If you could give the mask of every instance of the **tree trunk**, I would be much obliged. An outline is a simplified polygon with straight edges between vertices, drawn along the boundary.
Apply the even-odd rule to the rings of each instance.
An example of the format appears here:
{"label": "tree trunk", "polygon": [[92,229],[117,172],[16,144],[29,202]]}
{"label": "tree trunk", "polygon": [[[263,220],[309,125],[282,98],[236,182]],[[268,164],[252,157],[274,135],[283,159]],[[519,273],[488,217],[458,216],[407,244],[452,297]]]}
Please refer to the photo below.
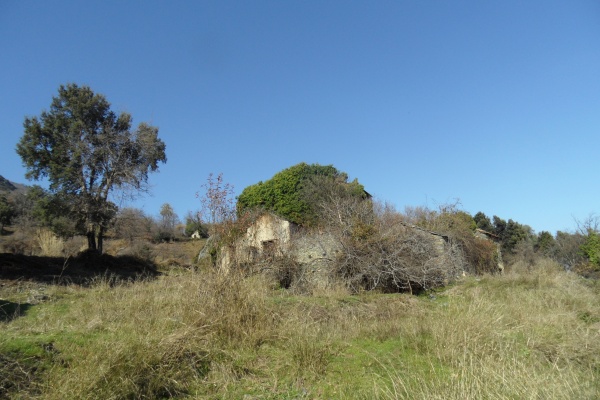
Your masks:
{"label": "tree trunk", "polygon": [[88,230],[87,234],[88,246],[88,250],[96,251],[97,250],[96,243],[95,234],[93,230]]}
{"label": "tree trunk", "polygon": [[99,254],[102,254],[103,252],[103,238],[104,228],[100,226],[98,236],[97,250]]}

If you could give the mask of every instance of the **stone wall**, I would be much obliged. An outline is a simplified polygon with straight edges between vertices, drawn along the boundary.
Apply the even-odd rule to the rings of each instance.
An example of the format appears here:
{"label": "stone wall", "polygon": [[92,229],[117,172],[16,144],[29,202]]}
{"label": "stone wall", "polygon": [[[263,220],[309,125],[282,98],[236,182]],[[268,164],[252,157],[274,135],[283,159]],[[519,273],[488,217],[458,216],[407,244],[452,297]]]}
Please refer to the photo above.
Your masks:
{"label": "stone wall", "polygon": [[234,264],[247,264],[252,263],[260,259],[281,256],[288,253],[290,247],[292,232],[296,231],[296,227],[290,222],[272,214],[267,213],[260,216],[247,230],[245,235],[239,239],[231,246],[221,249],[221,257],[219,261],[219,265],[222,270],[229,270]]}
{"label": "stone wall", "polygon": [[308,284],[314,288],[327,286],[331,277],[331,269],[341,251],[343,251],[341,244],[330,232],[314,232],[305,233],[297,232],[293,237],[292,245],[290,248],[290,255],[300,266],[304,282]]}
{"label": "stone wall", "polygon": [[[245,265],[253,269],[262,270],[277,269],[278,263],[285,262],[288,267],[292,265],[302,283],[315,287],[325,286],[329,284],[332,268],[344,253],[342,242],[332,233],[325,231],[310,231],[302,230],[293,224],[272,214],[265,214],[260,217],[247,229],[246,234],[232,245],[226,248],[222,248],[219,263],[221,269],[227,271],[235,265],[241,266]],[[423,244],[422,249],[428,249],[429,259],[426,264],[433,270],[443,270],[447,267],[449,275],[454,275],[457,263],[453,258],[452,245],[445,236],[415,227],[401,224],[392,228],[401,237],[405,235],[420,238]]]}

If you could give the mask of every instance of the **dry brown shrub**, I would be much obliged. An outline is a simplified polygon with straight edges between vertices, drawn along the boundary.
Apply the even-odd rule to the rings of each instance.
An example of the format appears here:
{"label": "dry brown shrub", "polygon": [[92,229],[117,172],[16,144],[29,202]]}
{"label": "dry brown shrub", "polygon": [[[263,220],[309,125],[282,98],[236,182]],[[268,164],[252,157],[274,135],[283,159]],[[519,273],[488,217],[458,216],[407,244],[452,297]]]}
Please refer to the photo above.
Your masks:
{"label": "dry brown shrub", "polygon": [[64,241],[64,247],[63,249],[65,256],[74,256],[87,249],[87,239],[82,236],[75,236]]}
{"label": "dry brown shrub", "polygon": [[479,275],[487,273],[497,273],[499,270],[498,264],[500,255],[497,244],[489,240],[474,236],[472,232],[468,231],[455,236],[454,240],[458,242],[464,254],[468,272]]}
{"label": "dry brown shrub", "polygon": [[39,247],[41,256],[55,257],[59,257],[63,255],[64,244],[64,240],[58,237],[48,229],[41,228],[36,230],[35,234],[35,238],[36,242]]}
{"label": "dry brown shrub", "polygon": [[197,322],[203,326],[210,326],[210,330],[221,340],[228,344],[242,344],[258,345],[270,339],[274,327],[277,323],[277,319],[270,308],[266,298],[271,286],[266,278],[260,274],[244,278],[240,271],[233,270],[226,274],[211,271],[204,275],[205,284],[200,289],[198,301],[202,306],[202,317]]}
{"label": "dry brown shrub", "polygon": [[153,261],[155,256],[155,246],[149,242],[145,240],[141,239],[135,239],[129,246],[119,248],[117,254],[131,256],[143,260]]}
{"label": "dry brown shrub", "polygon": [[1,248],[0,248],[2,252],[10,253],[15,254],[30,255],[34,255],[34,245],[33,241],[29,235],[24,232],[20,231],[15,231],[12,235],[4,237]]}
{"label": "dry brown shrub", "polygon": [[338,258],[333,272],[349,285],[350,289],[354,291],[378,289],[387,292],[425,290],[445,285],[462,271],[462,258],[457,248],[450,243],[446,243],[443,238],[421,230],[400,225],[383,226],[377,226],[373,234],[367,240],[356,240],[349,238],[344,240],[344,250]]}
{"label": "dry brown shrub", "polygon": [[475,236],[476,225],[471,215],[460,209],[460,202],[457,200],[453,203],[439,205],[437,210],[432,210],[427,207],[407,207],[404,216],[406,221],[430,231],[438,232],[444,235],[462,251],[464,258],[466,271],[475,274],[496,273],[500,271],[501,256],[498,245],[491,240]]}

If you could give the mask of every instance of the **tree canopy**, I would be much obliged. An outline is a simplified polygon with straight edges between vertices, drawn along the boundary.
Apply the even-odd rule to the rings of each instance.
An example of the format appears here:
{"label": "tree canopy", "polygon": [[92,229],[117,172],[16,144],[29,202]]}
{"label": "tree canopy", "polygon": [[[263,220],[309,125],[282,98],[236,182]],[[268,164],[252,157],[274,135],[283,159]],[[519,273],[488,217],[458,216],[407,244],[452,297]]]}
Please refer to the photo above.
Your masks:
{"label": "tree canopy", "polygon": [[312,225],[316,223],[318,216],[318,202],[326,200],[327,188],[335,187],[344,191],[348,195],[363,198],[369,197],[363,186],[356,180],[348,183],[348,174],[339,171],[331,165],[324,166],[317,164],[300,163],[277,173],[270,180],[249,186],[242,191],[238,198],[237,207],[238,212],[242,212],[246,209],[259,208],[273,212],[290,221],[302,225]]}
{"label": "tree canopy", "polygon": [[118,114],[110,109],[110,104],[103,95],[94,93],[89,87],[68,84],[59,86],[58,96],[53,97],[49,111],[43,111],[40,116],[26,117],[24,123],[24,134],[17,146],[17,151],[27,169],[26,178],[36,180],[47,178],[50,184],[50,191],[66,199],[70,212],[88,236],[88,249],[102,251],[102,239],[104,231],[116,212],[116,206],[108,198],[115,190],[131,194],[145,189],[149,172],[157,171],[160,162],[166,163],[165,144],[158,137],[158,128],[143,122],[132,131],[132,116],[126,112]]}
{"label": "tree canopy", "polygon": [[494,231],[494,226],[488,216],[486,216],[483,212],[479,211],[480,212],[477,212],[473,218],[476,224],[477,228],[478,228],[490,233]]}
{"label": "tree canopy", "polygon": [[0,194],[0,234],[4,233],[4,226],[10,224],[11,220],[15,213],[14,208],[11,203],[7,200],[5,196]]}

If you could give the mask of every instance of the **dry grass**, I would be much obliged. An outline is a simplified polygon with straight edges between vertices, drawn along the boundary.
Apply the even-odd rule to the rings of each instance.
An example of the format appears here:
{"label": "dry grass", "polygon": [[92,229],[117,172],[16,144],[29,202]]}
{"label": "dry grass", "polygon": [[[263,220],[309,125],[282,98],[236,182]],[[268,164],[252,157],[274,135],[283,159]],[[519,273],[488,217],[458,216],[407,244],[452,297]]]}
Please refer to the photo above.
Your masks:
{"label": "dry grass", "polygon": [[391,385],[385,386],[378,393],[382,398],[405,399],[423,398],[432,399],[537,399],[541,398],[564,399],[593,399],[600,395],[598,380],[600,369],[600,305],[597,291],[585,286],[578,277],[559,271],[552,262],[540,262],[533,269],[518,264],[505,276],[485,278],[481,281],[453,287],[420,324],[421,334],[431,338],[430,344],[422,352],[430,364],[432,373],[424,374],[396,367],[391,359],[383,361]]}
{"label": "dry grass", "polygon": [[504,275],[470,279],[433,296],[387,295],[367,293],[351,296],[340,286],[308,296],[296,296],[278,288],[275,281],[261,275],[244,277],[233,274],[225,276],[210,271],[192,272],[179,269],[156,280],[114,286],[100,279],[92,288],[64,287],[48,290],[50,300],[28,310],[24,316],[1,323],[0,354],[14,363],[34,356],[41,363],[21,382],[30,386],[8,393],[7,398],[78,399],[164,398],[261,399],[307,398],[458,399],[481,398],[502,399],[554,398],[563,399],[591,399],[600,397],[600,297],[598,286],[591,286],[574,275],[561,272],[552,263],[542,262],[532,268],[518,265]]}
{"label": "dry grass", "polygon": [[53,257],[59,257],[63,255],[64,245],[64,240],[58,237],[49,230],[50,229],[41,228],[40,229],[36,229],[34,237],[36,242],[39,247],[40,251],[40,256]]}

